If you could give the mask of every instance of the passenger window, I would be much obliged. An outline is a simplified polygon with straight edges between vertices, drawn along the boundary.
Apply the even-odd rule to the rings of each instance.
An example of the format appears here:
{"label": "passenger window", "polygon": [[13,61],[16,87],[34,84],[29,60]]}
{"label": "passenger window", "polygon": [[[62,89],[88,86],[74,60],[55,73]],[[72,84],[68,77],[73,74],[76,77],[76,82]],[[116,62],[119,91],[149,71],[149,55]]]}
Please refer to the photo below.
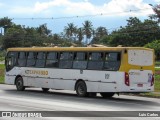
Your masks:
{"label": "passenger window", "polygon": [[103,58],[103,52],[91,52],[93,53],[89,53],[89,60],[88,65],[88,69],[99,70],[103,69],[103,63],[104,65]]}
{"label": "passenger window", "polygon": [[119,70],[121,58],[121,53],[119,52],[108,52],[106,53],[105,54],[105,62],[104,69],[106,70],[110,70],[115,71]]}
{"label": "passenger window", "polygon": [[73,68],[76,69],[86,69],[87,67],[87,53],[83,52],[76,52],[74,55]]}
{"label": "passenger window", "polygon": [[45,52],[38,52],[37,55],[36,63],[36,67],[40,67],[40,68],[45,66],[45,62],[46,56]]}
{"label": "passenger window", "polygon": [[103,53],[89,53],[89,60],[93,60],[91,61],[98,60],[102,60],[103,58]]}
{"label": "passenger window", "polygon": [[72,67],[73,53],[71,52],[61,52],[60,54],[60,58],[59,67],[62,68],[71,68]]}
{"label": "passenger window", "polygon": [[17,66],[21,67],[25,67],[26,63],[26,52],[19,52],[18,55],[18,59]]}
{"label": "passenger window", "polygon": [[36,62],[36,58],[37,52],[29,52],[28,54],[27,61],[27,65],[25,66],[30,67],[34,67]]}
{"label": "passenger window", "polygon": [[120,60],[119,55],[119,53],[106,53],[105,57],[106,59],[106,61],[116,61]]}
{"label": "passenger window", "polygon": [[58,66],[58,53],[56,52],[48,52],[47,54],[46,67],[51,68],[57,68]]}
{"label": "passenger window", "polygon": [[72,60],[73,56],[74,55],[70,52],[63,52],[61,53],[60,54],[60,60]]}
{"label": "passenger window", "polygon": [[58,53],[56,52],[48,52],[47,55],[47,59],[57,59],[57,57]]}
{"label": "passenger window", "polygon": [[74,60],[87,60],[87,53],[83,52],[76,52],[74,58]]}

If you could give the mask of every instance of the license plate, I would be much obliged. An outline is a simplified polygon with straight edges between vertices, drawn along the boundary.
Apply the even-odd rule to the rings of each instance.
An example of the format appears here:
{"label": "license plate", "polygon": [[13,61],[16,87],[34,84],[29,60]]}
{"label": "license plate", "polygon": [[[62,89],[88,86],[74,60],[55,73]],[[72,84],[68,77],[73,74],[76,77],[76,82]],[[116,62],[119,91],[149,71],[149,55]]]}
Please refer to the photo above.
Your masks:
{"label": "license plate", "polygon": [[137,84],[138,87],[143,87],[143,84]]}

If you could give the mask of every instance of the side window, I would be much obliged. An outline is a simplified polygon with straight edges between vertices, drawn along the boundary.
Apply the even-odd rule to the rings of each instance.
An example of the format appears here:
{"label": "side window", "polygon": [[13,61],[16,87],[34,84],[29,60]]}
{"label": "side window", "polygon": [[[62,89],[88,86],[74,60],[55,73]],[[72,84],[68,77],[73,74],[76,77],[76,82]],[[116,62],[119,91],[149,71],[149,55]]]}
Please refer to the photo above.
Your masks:
{"label": "side window", "polygon": [[105,53],[105,57],[106,61],[119,61],[120,59],[120,53],[116,53],[112,52],[114,53]]}
{"label": "side window", "polygon": [[92,52],[94,53],[89,53],[89,60],[94,61],[102,60],[103,58],[103,53],[99,52],[96,53]]}
{"label": "side window", "polygon": [[119,70],[121,58],[121,53],[119,52],[106,52],[105,55],[105,60],[104,69],[106,70],[110,70],[115,71]]}
{"label": "side window", "polygon": [[88,65],[88,69],[99,70],[103,69],[103,63],[104,65],[103,58],[103,52],[91,52],[93,53],[89,53],[89,60]]}
{"label": "side window", "polygon": [[62,68],[71,68],[72,67],[73,53],[71,52],[61,52],[60,55],[59,67]]}
{"label": "side window", "polygon": [[56,52],[47,52],[46,65],[46,67],[51,68],[57,68],[58,66],[58,53]]}
{"label": "side window", "polygon": [[36,63],[36,67],[40,67],[40,68],[45,66],[46,53],[44,52],[38,52],[37,55]]}
{"label": "side window", "polygon": [[18,55],[18,59],[17,66],[22,67],[24,67],[26,64],[26,52],[19,52]]}
{"label": "side window", "polygon": [[86,69],[87,67],[87,53],[85,52],[75,52],[74,54],[73,65],[73,69]]}
{"label": "side window", "polygon": [[72,60],[73,57],[73,53],[71,52],[61,52],[60,55],[60,60]]}
{"label": "side window", "polygon": [[6,65],[6,71],[9,71],[10,70],[16,65],[17,61],[17,52],[8,52],[8,54],[7,54],[5,63]]}
{"label": "side window", "polygon": [[27,61],[27,65],[25,66],[30,67],[34,67],[36,62],[36,54],[38,53],[34,52],[29,52],[28,54]]}

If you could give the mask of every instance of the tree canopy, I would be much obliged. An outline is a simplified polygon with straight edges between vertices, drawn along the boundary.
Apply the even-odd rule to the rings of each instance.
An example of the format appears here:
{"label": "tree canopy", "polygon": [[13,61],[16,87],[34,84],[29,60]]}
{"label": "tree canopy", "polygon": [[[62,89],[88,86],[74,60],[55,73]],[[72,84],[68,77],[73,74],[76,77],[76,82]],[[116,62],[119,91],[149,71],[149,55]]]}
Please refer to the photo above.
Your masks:
{"label": "tree canopy", "polygon": [[120,29],[114,31],[109,35],[104,38],[101,42],[108,45],[113,46],[121,45],[126,46],[144,46],[144,45],[153,41],[157,39],[160,39],[160,28],[157,22],[147,19],[148,20],[144,20],[144,22],[140,21],[138,18],[134,17],[130,17],[127,21],[128,22],[126,26],[122,27],[120,27]]}

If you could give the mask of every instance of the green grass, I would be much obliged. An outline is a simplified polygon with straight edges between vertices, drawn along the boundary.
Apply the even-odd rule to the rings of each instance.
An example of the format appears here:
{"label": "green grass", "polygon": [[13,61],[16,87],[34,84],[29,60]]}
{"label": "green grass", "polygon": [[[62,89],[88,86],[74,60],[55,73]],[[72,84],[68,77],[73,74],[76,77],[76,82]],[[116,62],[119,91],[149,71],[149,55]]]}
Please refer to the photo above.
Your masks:
{"label": "green grass", "polygon": [[156,61],[155,64],[155,66],[160,66],[160,61]]}
{"label": "green grass", "polygon": [[4,64],[0,64],[0,69],[4,69],[5,67],[5,65]]}
{"label": "green grass", "polygon": [[160,68],[155,68],[155,71],[160,71]]}
{"label": "green grass", "polygon": [[154,93],[140,93],[139,96],[151,97],[156,98],[160,98],[160,94]]}
{"label": "green grass", "polygon": [[3,84],[4,82],[4,76],[0,76],[0,84]]}
{"label": "green grass", "polygon": [[5,57],[0,57],[0,61],[4,61],[5,59]]}
{"label": "green grass", "polygon": [[160,68],[156,68],[155,71],[155,85],[154,83],[155,87],[154,85],[155,88],[156,93],[157,91],[160,92]]}
{"label": "green grass", "polygon": [[0,64],[0,83],[4,83],[4,68],[5,68],[4,64]]}

